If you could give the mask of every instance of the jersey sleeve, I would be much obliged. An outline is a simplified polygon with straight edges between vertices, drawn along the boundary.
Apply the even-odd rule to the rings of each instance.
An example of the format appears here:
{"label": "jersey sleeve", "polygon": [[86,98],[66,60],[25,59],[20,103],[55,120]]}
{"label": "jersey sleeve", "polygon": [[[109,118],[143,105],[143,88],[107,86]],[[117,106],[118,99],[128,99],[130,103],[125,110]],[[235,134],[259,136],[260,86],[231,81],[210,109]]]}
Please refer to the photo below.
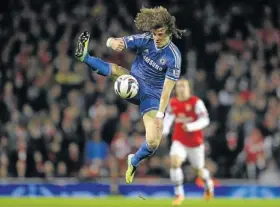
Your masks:
{"label": "jersey sleeve", "polygon": [[181,59],[181,55],[179,51],[172,48],[171,49],[170,59],[167,65],[168,69],[167,67],[166,75],[165,77],[172,80],[177,81],[179,79],[181,72],[181,64],[182,60]]}
{"label": "jersey sleeve", "polygon": [[124,36],[122,39],[124,40],[125,46],[126,48],[131,49],[136,49],[140,48],[145,44],[147,43],[149,38],[149,34],[147,33],[142,33],[144,34],[139,34],[127,36]]}
{"label": "jersey sleeve", "polygon": [[196,113],[198,117],[196,121],[188,123],[186,123],[186,128],[187,126],[188,131],[192,132],[193,131],[201,130],[209,125],[210,121],[207,110],[205,106],[205,105],[202,100],[198,100],[195,105],[195,113]]}
{"label": "jersey sleeve", "polygon": [[196,104],[195,105],[195,113],[196,113],[198,117],[208,116],[208,112],[204,103],[202,100],[198,100]]}

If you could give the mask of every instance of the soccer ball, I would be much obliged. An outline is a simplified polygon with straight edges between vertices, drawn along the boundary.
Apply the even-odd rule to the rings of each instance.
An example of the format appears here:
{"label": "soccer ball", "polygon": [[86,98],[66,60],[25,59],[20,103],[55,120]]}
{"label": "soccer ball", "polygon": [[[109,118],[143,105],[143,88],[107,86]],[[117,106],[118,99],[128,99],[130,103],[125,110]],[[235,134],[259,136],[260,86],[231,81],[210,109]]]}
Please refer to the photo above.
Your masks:
{"label": "soccer ball", "polygon": [[138,81],[131,75],[122,75],[118,77],[114,84],[115,93],[121,97],[121,98],[128,99],[135,97],[138,92],[139,88]]}

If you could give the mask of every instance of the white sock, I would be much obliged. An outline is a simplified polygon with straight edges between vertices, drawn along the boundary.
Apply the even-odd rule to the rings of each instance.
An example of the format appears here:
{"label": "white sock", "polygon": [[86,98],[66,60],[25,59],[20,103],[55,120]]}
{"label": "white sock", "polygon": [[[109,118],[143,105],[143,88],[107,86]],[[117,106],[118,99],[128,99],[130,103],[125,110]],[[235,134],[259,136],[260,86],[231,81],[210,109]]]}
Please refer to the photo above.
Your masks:
{"label": "white sock", "polygon": [[205,184],[205,189],[207,189],[211,191],[215,190],[213,189],[214,187],[213,182],[210,176],[209,170],[205,168],[203,168],[199,170],[199,176],[202,177],[200,178],[204,180]]}
{"label": "white sock", "polygon": [[183,181],[184,177],[183,172],[181,168],[171,168],[170,171],[170,176],[171,180],[175,186],[174,191],[175,189],[175,195],[182,196],[184,196],[184,194]]}

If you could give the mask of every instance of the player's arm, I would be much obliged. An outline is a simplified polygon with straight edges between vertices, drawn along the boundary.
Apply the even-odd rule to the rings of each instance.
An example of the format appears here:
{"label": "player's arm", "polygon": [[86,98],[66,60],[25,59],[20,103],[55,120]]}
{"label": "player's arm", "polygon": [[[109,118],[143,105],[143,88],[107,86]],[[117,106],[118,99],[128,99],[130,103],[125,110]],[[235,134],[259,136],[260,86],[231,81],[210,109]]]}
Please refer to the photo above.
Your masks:
{"label": "player's arm", "polygon": [[175,115],[172,112],[172,111],[170,104],[167,108],[163,123],[163,132],[162,132],[164,136],[168,135],[170,132],[171,127],[175,119]]}
{"label": "player's arm", "polygon": [[160,101],[159,107],[157,115],[158,118],[163,118],[164,116],[165,111],[169,102],[170,96],[173,89],[175,85],[176,81],[174,80],[168,79],[170,78],[165,78],[165,79],[161,96]]}
{"label": "player's arm", "polygon": [[165,79],[161,96],[160,103],[157,115],[158,118],[162,118],[164,117],[164,113],[169,102],[170,96],[173,89],[177,80],[179,79],[181,70],[181,57],[180,53],[176,52],[173,53],[171,59],[168,63],[168,68],[165,75]]}
{"label": "player's arm", "polygon": [[197,120],[193,122],[187,123],[185,125],[186,130],[190,132],[194,131],[201,130],[209,125],[210,121],[207,110],[202,100],[198,100],[195,106],[195,113],[196,113],[198,117]]}
{"label": "player's arm", "polygon": [[142,34],[138,34],[129,36],[125,36],[121,38],[115,38],[111,37],[107,39],[106,46],[110,48],[111,48],[116,51],[119,52],[127,48],[128,49],[137,49],[143,46],[148,39],[147,40],[148,34],[146,33]]}

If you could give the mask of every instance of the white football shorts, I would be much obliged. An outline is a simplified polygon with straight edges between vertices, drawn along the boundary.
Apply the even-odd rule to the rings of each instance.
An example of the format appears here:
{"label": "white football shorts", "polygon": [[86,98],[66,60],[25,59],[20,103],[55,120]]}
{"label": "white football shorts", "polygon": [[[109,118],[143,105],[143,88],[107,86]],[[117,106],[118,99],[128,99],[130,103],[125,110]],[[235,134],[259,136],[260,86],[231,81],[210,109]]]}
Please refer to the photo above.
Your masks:
{"label": "white football shorts", "polygon": [[205,148],[204,144],[199,145],[201,146],[195,147],[188,147],[182,144],[181,142],[177,141],[173,141],[171,147],[170,152],[170,156],[176,155],[180,157],[185,161],[187,159],[188,159],[192,167],[199,169],[203,168],[205,164],[205,156],[204,158],[205,153],[204,152]]}

